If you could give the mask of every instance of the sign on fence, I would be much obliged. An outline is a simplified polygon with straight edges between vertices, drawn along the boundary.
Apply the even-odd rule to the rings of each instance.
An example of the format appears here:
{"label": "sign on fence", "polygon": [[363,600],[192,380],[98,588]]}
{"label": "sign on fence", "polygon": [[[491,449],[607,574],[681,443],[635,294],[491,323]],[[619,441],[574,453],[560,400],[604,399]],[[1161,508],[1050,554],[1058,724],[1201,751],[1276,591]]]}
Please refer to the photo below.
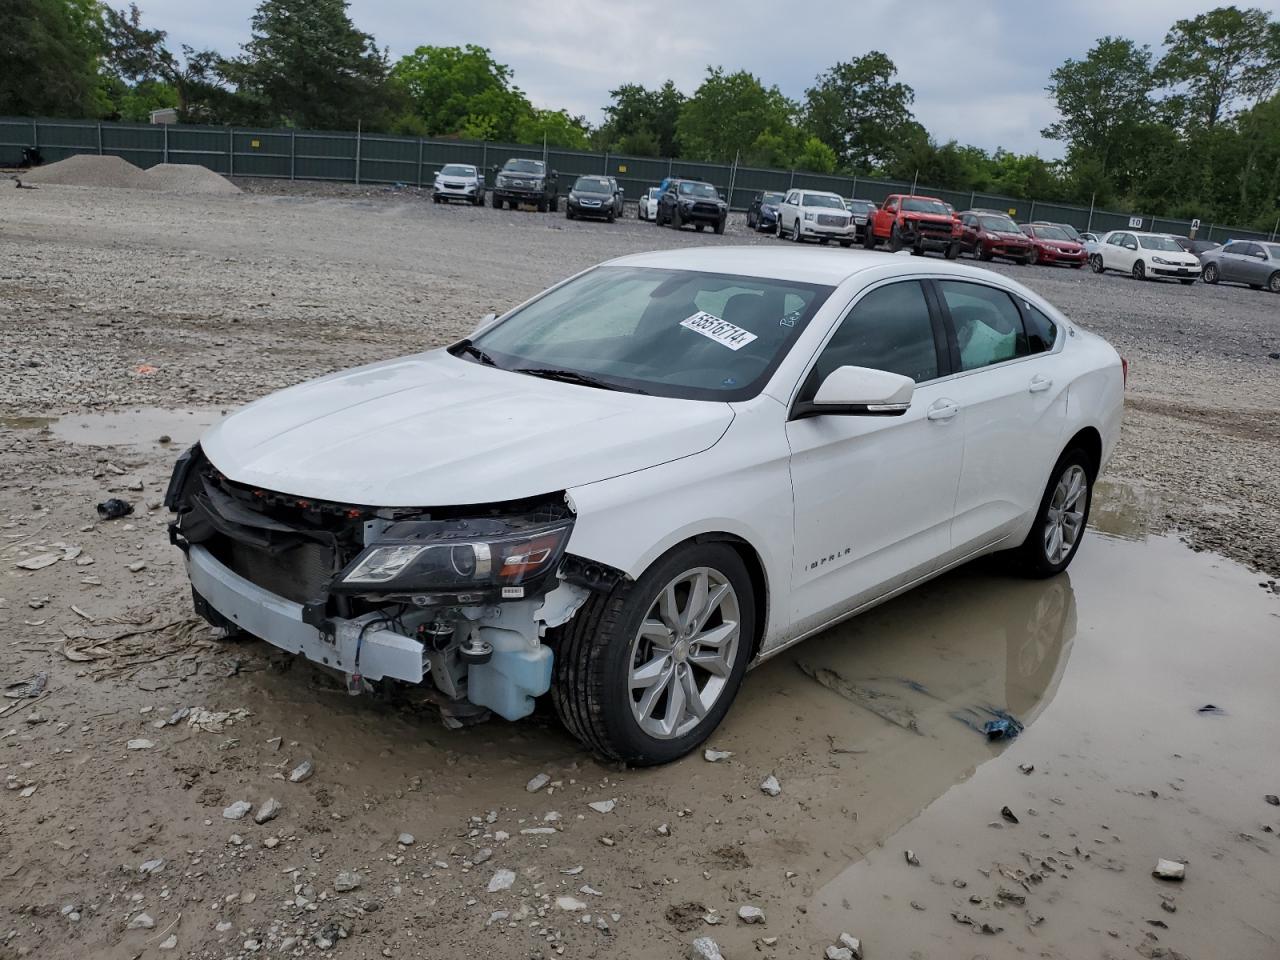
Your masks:
{"label": "sign on fence", "polygon": [[1128,226],[1133,229],[1142,229],[1144,222],[1144,218],[1140,216],[1136,217],[1131,216],[1128,221]]}

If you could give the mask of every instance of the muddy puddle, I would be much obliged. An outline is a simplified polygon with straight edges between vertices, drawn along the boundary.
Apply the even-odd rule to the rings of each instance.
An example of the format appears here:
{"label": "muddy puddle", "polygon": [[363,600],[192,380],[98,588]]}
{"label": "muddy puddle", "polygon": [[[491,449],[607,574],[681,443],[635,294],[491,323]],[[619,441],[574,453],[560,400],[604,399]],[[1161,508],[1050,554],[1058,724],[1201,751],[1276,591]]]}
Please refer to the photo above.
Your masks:
{"label": "muddy puddle", "polygon": [[[710,929],[729,956],[750,955],[756,936],[787,931],[806,957],[843,929],[877,946],[876,955],[931,957],[1044,955],[1097,957],[1165,944],[1192,956],[1262,957],[1280,931],[1280,890],[1275,882],[1277,811],[1261,799],[1278,788],[1274,746],[1280,733],[1280,604],[1246,569],[1162,537],[1144,537],[1136,520],[1120,536],[1091,532],[1070,573],[1044,582],[1010,578],[992,563],[974,564],[787,651],[749,675],[733,709],[711,744],[734,755],[715,765],[696,755],[664,768],[611,774],[579,749],[548,715],[446,733],[431,718],[308,687],[306,669],[255,681],[265,724],[311,743],[353,796],[366,784],[401,784],[412,772],[430,778],[433,804],[538,812],[522,786],[536,772],[606,784],[621,803],[609,833],[645,865],[637,874],[680,884],[662,903],[639,907],[646,921],[668,900],[708,904],[759,903],[779,918],[764,931],[731,925]],[[598,823],[570,824],[550,843],[555,859],[584,860],[594,876],[622,884],[632,868],[597,842]],[[1189,861],[1187,882],[1165,887],[1149,875],[1158,857]],[[991,741],[980,730],[986,719],[1008,715],[1026,727],[1014,740]],[[758,783],[771,772],[783,783],[779,799],[762,797]],[[610,956],[658,956],[617,942]],[[410,813],[390,802],[381,810],[390,825]],[[1001,887],[1014,888],[1026,903],[996,899]],[[673,824],[669,840],[652,836],[661,823]],[[1198,713],[1205,703],[1222,707],[1222,715]],[[556,802],[573,809],[576,793]],[[905,863],[910,848],[922,866]]]}
{"label": "muddy puddle", "polygon": [[[61,416],[17,416],[0,418],[0,427],[18,430],[49,430],[59,439],[76,444],[92,446],[123,446],[152,449],[169,443],[181,449],[195,442],[203,431],[222,417],[225,411],[217,408],[168,409],[152,407],[137,407],[112,412],[72,414]],[[170,438],[162,443],[160,437]]]}

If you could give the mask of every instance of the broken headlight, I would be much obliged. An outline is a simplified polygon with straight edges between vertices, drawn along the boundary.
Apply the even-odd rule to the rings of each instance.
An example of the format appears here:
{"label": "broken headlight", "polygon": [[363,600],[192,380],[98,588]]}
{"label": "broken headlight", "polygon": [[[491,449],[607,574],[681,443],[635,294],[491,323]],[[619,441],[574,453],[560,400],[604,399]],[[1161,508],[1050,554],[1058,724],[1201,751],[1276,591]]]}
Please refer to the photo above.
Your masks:
{"label": "broken headlight", "polygon": [[540,524],[488,518],[468,520],[408,520],[390,524],[333,579],[332,592],[422,598],[432,603],[450,599],[470,601],[491,598],[517,599],[528,595],[559,567],[572,525],[570,520]]}

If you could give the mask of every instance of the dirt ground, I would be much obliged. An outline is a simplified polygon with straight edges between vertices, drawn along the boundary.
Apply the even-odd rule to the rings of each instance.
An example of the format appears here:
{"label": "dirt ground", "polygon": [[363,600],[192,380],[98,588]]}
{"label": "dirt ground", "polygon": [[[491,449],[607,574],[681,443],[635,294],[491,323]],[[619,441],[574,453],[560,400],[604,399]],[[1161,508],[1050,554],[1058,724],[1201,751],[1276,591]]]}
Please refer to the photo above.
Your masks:
{"label": "dirt ground", "polygon": [[[1280,360],[1280,300],[1243,288],[1149,284],[1073,271],[1003,267],[1113,342],[1132,363],[1124,438],[1095,506],[1094,529],[1069,574],[1041,584],[1010,580],[991,564],[968,567],[795,648],[751,674],[713,745],[733,755],[713,764],[698,755],[656,771],[599,766],[542,710],[529,720],[450,731],[416,698],[350,698],[331,678],[260,643],[217,642],[193,617],[178,552],[167,544],[160,500],[173,457],[224,410],[306,377],[443,343],[572,271],[618,253],[684,244],[781,241],[751,237],[737,220],[724,239],[636,223],[571,223],[558,216],[432,205],[412,191],[248,183],[246,196],[194,198],[56,186],[0,194],[0,641],[8,652],[2,684],[48,675],[41,695],[0,704],[0,958],[333,956],[682,959],[696,936],[715,938],[727,958],[817,958],[846,931],[874,957],[1273,958],[1280,953],[1277,792],[1280,529]],[[991,743],[974,729],[997,708],[1027,724],[1017,740]],[[101,523],[93,505],[110,495],[133,501],[134,515]],[[1181,883],[1150,876],[1159,857],[1187,863]],[[738,919],[745,904],[765,911],[760,925]],[[253,819],[273,797],[281,810],[261,825]],[[782,783],[777,798],[759,790],[770,773]],[[241,820],[224,817],[239,800],[253,805]],[[298,783],[288,777],[306,760],[315,773]],[[530,793],[525,784],[543,772],[551,785]]]}

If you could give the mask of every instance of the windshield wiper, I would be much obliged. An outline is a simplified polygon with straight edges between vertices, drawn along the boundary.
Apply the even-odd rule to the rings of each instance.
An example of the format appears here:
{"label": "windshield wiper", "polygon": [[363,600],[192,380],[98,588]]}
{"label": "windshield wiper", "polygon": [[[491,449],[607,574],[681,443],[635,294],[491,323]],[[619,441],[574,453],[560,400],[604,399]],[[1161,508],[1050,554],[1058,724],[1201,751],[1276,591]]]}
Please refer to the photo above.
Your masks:
{"label": "windshield wiper", "polygon": [[478,347],[469,339],[464,339],[451,349],[455,356],[462,354],[468,354],[476,358],[481,364],[489,366],[499,366],[492,357]]}
{"label": "windshield wiper", "polygon": [[577,371],[551,368],[516,368],[515,372],[532,376],[572,383],[606,390],[647,394],[643,390],[625,388]]}

